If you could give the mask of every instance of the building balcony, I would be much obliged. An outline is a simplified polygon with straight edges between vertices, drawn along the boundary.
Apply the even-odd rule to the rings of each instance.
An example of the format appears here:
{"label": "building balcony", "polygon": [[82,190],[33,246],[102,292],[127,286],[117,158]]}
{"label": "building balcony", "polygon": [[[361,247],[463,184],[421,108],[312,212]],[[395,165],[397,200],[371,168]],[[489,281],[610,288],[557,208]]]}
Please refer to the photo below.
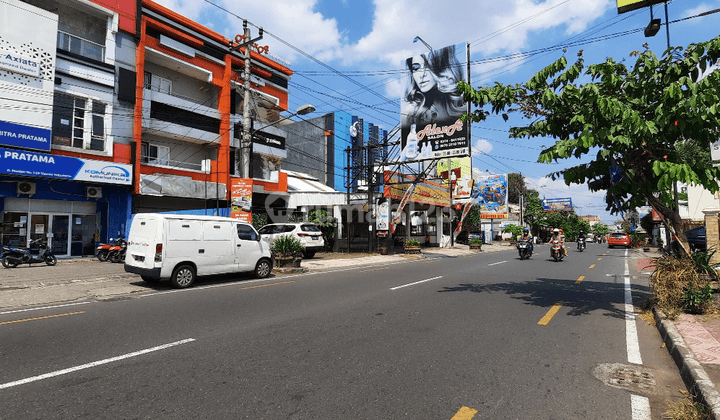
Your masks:
{"label": "building balcony", "polygon": [[220,143],[220,113],[217,109],[200,104],[190,99],[167,93],[144,89],[143,98],[143,132],[177,140],[198,143]]}

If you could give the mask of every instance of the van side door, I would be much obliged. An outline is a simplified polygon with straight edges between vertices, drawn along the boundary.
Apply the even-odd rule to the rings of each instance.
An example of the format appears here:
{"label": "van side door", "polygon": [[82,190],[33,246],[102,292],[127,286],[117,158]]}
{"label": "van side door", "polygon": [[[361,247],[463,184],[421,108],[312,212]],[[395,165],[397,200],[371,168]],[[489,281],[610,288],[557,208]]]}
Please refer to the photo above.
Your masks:
{"label": "van side door", "polygon": [[237,240],[235,250],[235,261],[238,271],[253,271],[258,261],[263,256],[262,247],[267,245],[259,241],[259,235],[252,226],[245,224],[237,223]]}
{"label": "van side door", "polygon": [[[216,274],[232,272],[236,271],[234,244],[234,233],[233,224],[228,221],[212,221],[202,221],[202,231],[203,235],[202,250],[204,254],[204,259],[207,263],[202,270],[205,274]],[[199,266],[198,272],[202,271]]]}

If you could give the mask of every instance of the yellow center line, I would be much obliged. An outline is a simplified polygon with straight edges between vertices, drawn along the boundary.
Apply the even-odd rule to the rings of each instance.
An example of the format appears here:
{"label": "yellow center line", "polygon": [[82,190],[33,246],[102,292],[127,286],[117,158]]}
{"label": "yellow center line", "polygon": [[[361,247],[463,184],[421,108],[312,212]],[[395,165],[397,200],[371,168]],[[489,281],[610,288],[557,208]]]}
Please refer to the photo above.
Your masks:
{"label": "yellow center line", "polygon": [[471,420],[475,415],[478,411],[469,407],[464,406],[450,419],[453,420]]}
{"label": "yellow center line", "polygon": [[554,305],[538,323],[538,325],[547,325],[554,316],[559,310],[561,308],[562,304],[563,303],[559,302]]}
{"label": "yellow center line", "polygon": [[285,281],[287,282],[283,282],[267,284],[252,286],[241,288],[238,290],[245,290],[257,288],[266,287],[270,286],[288,284],[296,282],[294,281]]}
{"label": "yellow center line", "polygon": [[74,312],[62,314],[52,315],[32,318],[10,321],[0,322],[0,325],[4,325],[9,324],[24,322],[39,320],[65,316],[80,314],[85,313],[85,311],[77,311],[79,312]]}
{"label": "yellow center line", "polygon": [[576,281],[576,283],[580,283],[583,279],[584,281],[585,276],[580,276]]}
{"label": "yellow center line", "polygon": [[601,257],[597,259],[599,260],[597,261],[601,261],[602,259],[602,257]]}
{"label": "yellow center line", "polygon": [[592,264],[592,265],[588,267],[591,269],[595,267],[595,264]]}

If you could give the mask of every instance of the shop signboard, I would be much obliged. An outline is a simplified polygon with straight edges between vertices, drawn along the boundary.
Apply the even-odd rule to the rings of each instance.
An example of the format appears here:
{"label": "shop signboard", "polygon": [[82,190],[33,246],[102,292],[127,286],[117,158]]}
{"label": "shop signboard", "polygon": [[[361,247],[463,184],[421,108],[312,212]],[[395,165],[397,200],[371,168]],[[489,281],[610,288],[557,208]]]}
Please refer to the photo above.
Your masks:
{"label": "shop signboard", "polygon": [[402,82],[405,91],[401,97],[401,151],[399,160],[404,162],[453,157],[469,156],[468,125],[460,120],[461,115],[467,111],[467,106],[457,89],[457,82],[465,80],[465,70],[462,64],[467,45],[463,43],[424,53],[405,60],[405,72]]}
{"label": "shop signboard", "polygon": [[0,174],[25,176],[41,178],[48,178],[111,184],[126,185],[132,185],[132,165],[113,162],[93,160],[87,159],[10,149],[0,148]]}
{"label": "shop signboard", "polygon": [[242,220],[248,223],[252,223],[252,205],[253,179],[247,178],[231,178],[231,217]]}
{"label": "shop signboard", "polygon": [[53,113],[53,100],[58,29],[58,15],[22,2],[0,2],[0,14],[3,18],[3,33],[0,45],[0,106],[3,110],[0,120],[0,146],[7,146],[44,151],[51,151],[51,132]]}
{"label": "shop signboard", "polygon": [[482,219],[504,219],[508,217],[508,189],[507,174],[495,174],[491,175],[481,176],[476,179],[477,183],[477,188],[473,194],[472,197],[476,202],[480,209],[480,215]]}

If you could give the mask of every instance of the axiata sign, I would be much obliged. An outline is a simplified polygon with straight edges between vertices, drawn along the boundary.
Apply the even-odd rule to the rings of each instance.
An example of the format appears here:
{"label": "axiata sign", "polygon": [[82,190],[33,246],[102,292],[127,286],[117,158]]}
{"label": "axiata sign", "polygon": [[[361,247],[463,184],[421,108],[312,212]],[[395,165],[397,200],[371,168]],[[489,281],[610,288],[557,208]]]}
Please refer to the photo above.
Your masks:
{"label": "axiata sign", "polygon": [[32,177],[51,178],[112,184],[128,185],[132,184],[132,165],[113,162],[101,161],[71,157],[0,148],[0,174],[28,176]]}

